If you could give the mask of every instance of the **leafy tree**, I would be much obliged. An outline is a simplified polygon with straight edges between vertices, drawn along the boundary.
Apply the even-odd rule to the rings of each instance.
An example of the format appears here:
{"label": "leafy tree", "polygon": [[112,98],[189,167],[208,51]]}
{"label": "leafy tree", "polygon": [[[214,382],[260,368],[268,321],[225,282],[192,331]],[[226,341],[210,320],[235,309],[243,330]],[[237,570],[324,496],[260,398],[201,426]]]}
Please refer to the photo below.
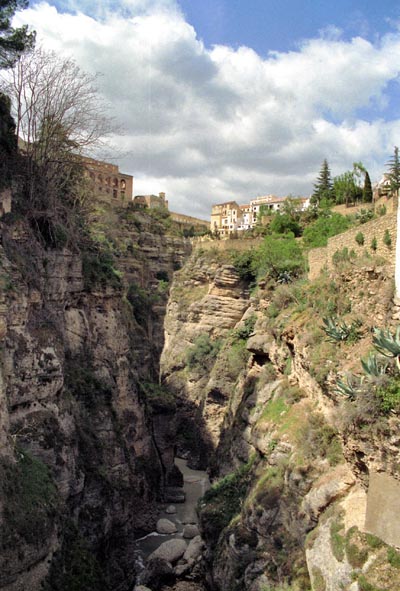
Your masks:
{"label": "leafy tree", "polygon": [[335,212],[328,211],[307,227],[305,229],[303,233],[303,242],[305,246],[312,247],[319,247],[327,245],[328,238],[345,231],[351,226],[351,222],[349,218],[340,214]]}
{"label": "leafy tree", "polygon": [[397,193],[400,187],[400,165],[399,148],[395,145],[393,157],[388,161],[387,165],[389,170],[388,177],[390,181],[390,186],[392,193]]}
{"label": "leafy tree", "polygon": [[301,235],[301,227],[297,220],[290,214],[277,212],[273,218],[269,226],[270,230],[274,233],[281,234],[285,234],[291,232],[297,237]]}
{"label": "leafy tree", "polygon": [[266,236],[262,244],[254,255],[253,266],[254,270],[258,277],[268,276],[278,280],[286,275],[293,277],[300,275],[304,271],[305,263],[301,248],[292,234],[286,234],[284,235],[276,235]]}
{"label": "leafy tree", "polygon": [[363,188],[363,202],[367,203],[371,203],[373,199],[373,194],[371,182],[370,177],[368,171],[365,171],[364,185]]}
{"label": "leafy tree", "polygon": [[348,171],[334,178],[333,185],[334,192],[335,196],[335,204],[341,204],[345,203],[347,207],[350,203],[354,203],[362,197],[362,190],[357,183],[354,171]]}
{"label": "leafy tree", "polygon": [[314,190],[311,199],[311,203],[314,205],[318,205],[322,199],[330,201],[334,200],[333,184],[329,167],[328,162],[324,158],[319,175],[315,184],[314,185]]}
{"label": "leafy tree", "polygon": [[12,66],[15,62],[20,54],[27,49],[33,46],[35,39],[35,33],[31,32],[29,33],[27,27],[13,28],[11,25],[12,18],[16,11],[27,7],[29,0],[0,0],[0,68],[7,68]]}

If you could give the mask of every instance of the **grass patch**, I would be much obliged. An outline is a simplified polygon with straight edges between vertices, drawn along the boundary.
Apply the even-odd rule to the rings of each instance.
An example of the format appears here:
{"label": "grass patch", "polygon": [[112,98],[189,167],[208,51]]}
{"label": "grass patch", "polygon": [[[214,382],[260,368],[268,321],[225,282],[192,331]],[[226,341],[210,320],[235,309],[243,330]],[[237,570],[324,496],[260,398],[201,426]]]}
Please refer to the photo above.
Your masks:
{"label": "grass patch", "polygon": [[333,519],[330,525],[330,543],[332,552],[334,556],[339,562],[343,562],[345,555],[345,537],[339,532],[343,532],[344,528],[344,524],[341,520]]}
{"label": "grass patch", "polygon": [[387,556],[389,564],[393,567],[397,569],[400,569],[400,553],[396,551],[393,547],[389,547],[387,551]]}

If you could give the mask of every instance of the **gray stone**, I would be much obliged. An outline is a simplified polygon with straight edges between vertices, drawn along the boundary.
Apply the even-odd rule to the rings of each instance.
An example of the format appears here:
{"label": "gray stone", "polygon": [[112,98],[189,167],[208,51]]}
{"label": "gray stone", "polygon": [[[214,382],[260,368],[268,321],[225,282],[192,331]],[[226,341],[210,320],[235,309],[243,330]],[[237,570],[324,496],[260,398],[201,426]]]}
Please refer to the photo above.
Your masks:
{"label": "gray stone", "polygon": [[137,585],[139,586],[135,586],[134,591],[153,591],[150,588],[142,585]]}
{"label": "gray stone", "polygon": [[197,560],[200,556],[202,552],[204,546],[204,542],[200,536],[200,534],[191,540],[184,554],[183,559],[187,562],[191,563]]}
{"label": "gray stone", "polygon": [[177,511],[175,506],[174,505],[170,505],[166,508],[165,512],[168,514],[176,514]]}
{"label": "gray stone", "polygon": [[199,535],[199,530],[197,526],[197,525],[192,524],[188,524],[184,526],[183,533],[183,537],[187,539],[191,539],[194,538]]}
{"label": "gray stone", "polygon": [[175,524],[171,521],[167,519],[163,518],[157,521],[156,528],[157,532],[161,534],[171,534],[177,532],[177,528]]}
{"label": "gray stone", "polygon": [[187,548],[186,542],[182,539],[173,539],[163,543],[149,556],[148,560],[152,560],[154,558],[159,558],[171,563],[175,562],[181,558],[184,554]]}

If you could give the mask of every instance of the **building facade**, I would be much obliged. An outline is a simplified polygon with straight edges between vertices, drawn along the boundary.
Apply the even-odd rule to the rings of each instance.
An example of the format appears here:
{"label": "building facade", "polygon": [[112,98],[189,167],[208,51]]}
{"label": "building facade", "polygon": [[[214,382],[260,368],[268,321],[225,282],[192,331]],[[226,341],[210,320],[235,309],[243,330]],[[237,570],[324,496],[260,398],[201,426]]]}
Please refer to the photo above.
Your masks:
{"label": "building facade", "polygon": [[241,222],[242,218],[242,214],[239,206],[236,201],[231,201],[212,206],[211,221],[210,229],[212,233],[217,234],[222,237],[228,237],[233,234],[238,230],[238,222]]}
{"label": "building facade", "polygon": [[[211,221],[210,229],[212,233],[216,234],[223,238],[226,238],[236,233],[254,228],[261,219],[261,217],[266,216],[270,213],[279,211],[283,206],[287,198],[273,195],[268,195],[264,196],[260,196],[250,201],[249,204],[240,205],[235,201],[230,201],[212,206]],[[309,207],[310,198],[296,198],[299,210],[303,211]]]}
{"label": "building facade", "polygon": [[86,176],[89,180],[95,197],[103,198],[112,203],[125,206],[132,202],[133,194],[133,176],[120,172],[118,166],[113,164],[84,157],[82,159]]}
{"label": "building facade", "polygon": [[166,200],[166,196],[165,192],[161,192],[157,195],[152,194],[150,195],[136,195],[133,200],[133,203],[137,206],[145,208],[163,208],[168,209],[168,201]]}

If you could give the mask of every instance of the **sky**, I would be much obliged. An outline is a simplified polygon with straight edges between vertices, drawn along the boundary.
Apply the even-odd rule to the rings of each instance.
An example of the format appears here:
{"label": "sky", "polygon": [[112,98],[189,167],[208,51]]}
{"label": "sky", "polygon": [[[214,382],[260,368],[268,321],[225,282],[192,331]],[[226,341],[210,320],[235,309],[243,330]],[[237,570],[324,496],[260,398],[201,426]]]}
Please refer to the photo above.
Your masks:
{"label": "sky", "polygon": [[85,72],[102,74],[98,80],[99,91],[109,105],[119,127],[112,138],[115,161],[123,172],[134,175],[134,194],[166,192],[171,210],[208,219],[212,204],[232,200],[245,203],[259,195],[309,195],[325,157],[334,176],[352,168],[353,161],[361,161],[368,169],[373,182],[380,179],[396,145],[400,144],[400,2],[389,0],[318,0],[91,0],[31,0],[29,7],[15,16],[15,25],[28,24],[37,31],[38,44],[63,56],[72,57]]}

